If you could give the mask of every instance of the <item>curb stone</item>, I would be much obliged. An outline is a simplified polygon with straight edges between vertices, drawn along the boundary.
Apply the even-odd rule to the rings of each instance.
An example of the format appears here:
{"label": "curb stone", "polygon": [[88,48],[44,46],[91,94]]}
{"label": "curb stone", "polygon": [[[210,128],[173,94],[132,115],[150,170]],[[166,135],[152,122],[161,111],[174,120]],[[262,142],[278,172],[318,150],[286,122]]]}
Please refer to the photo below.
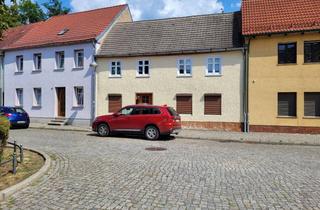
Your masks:
{"label": "curb stone", "polygon": [[40,170],[26,179],[16,184],[1,191],[0,192],[0,202],[4,201],[10,197],[13,194],[24,188],[32,183],[37,179],[41,177],[46,173],[50,166],[51,162],[51,160],[49,156],[45,153],[37,150],[24,148],[24,150],[27,150],[38,154],[43,157],[45,162],[43,166],[40,169]]}

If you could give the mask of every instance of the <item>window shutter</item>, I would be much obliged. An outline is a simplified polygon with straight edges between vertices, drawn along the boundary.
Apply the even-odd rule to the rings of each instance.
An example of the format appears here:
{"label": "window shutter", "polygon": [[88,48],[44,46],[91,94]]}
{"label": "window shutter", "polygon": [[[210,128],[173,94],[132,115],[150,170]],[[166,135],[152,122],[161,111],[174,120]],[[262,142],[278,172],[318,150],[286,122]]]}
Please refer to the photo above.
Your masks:
{"label": "window shutter", "polygon": [[296,116],[296,93],[278,93],[278,115],[281,116]]}
{"label": "window shutter", "polygon": [[122,96],[120,95],[110,95],[108,96],[109,104],[109,109],[108,107],[109,113],[113,113],[119,111],[121,109],[122,105]]}
{"label": "window shutter", "polygon": [[178,113],[181,114],[192,114],[192,95],[177,95],[176,98],[176,108]]}
{"label": "window shutter", "polygon": [[320,117],[320,93],[305,93],[304,96],[304,115],[307,116],[316,117]]}
{"label": "window shutter", "polygon": [[211,94],[211,95],[209,94],[204,96],[204,114],[207,115],[221,115],[221,95],[215,94],[217,95]]}

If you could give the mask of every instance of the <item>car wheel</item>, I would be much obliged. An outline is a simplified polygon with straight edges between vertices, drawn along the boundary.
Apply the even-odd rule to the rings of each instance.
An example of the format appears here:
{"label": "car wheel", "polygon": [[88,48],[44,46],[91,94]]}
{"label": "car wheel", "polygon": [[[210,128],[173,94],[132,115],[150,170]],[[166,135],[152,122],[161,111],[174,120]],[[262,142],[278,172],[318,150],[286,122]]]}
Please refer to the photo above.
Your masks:
{"label": "car wheel", "polygon": [[159,138],[160,134],[158,129],[154,126],[148,126],[145,130],[145,138],[149,140],[157,140]]}
{"label": "car wheel", "polygon": [[107,124],[100,124],[99,126],[98,124],[97,132],[99,136],[104,137],[108,136],[110,132],[109,128]]}
{"label": "car wheel", "polygon": [[28,127],[29,129],[29,124],[27,124],[23,127],[27,129]]}

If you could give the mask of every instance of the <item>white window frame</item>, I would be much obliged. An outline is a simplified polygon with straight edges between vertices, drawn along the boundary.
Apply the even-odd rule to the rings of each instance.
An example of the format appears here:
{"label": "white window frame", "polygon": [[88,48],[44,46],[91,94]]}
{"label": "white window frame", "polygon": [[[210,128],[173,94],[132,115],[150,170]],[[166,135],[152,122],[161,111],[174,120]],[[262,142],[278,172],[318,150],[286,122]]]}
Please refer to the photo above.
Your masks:
{"label": "white window frame", "polygon": [[[192,59],[190,58],[180,58],[178,59],[177,60],[177,73],[178,77],[192,77]],[[180,73],[180,66],[183,66],[183,69],[184,73]],[[187,73],[187,66],[190,65],[190,73]],[[183,61],[183,64],[180,64],[180,61]],[[187,64],[187,61],[190,61],[190,64]]]}
{"label": "white window frame", "polygon": [[42,54],[40,53],[36,53],[34,54],[33,55],[33,61],[34,67],[33,71],[41,71],[42,65]]}
{"label": "white window frame", "polygon": [[[56,70],[63,70],[65,66],[65,52],[63,51],[58,51],[55,53],[56,63]],[[63,61],[63,65],[61,68],[61,64],[60,66],[62,60],[61,57],[62,57],[61,54],[63,54],[63,59],[64,63]]]}
{"label": "white window frame", "polygon": [[[16,88],[15,91],[16,92],[15,95],[15,106],[20,107],[24,106],[23,105],[23,88]],[[21,91],[21,93],[18,93],[18,91]]]}
{"label": "white window frame", "polygon": [[[122,64],[120,60],[112,60],[114,61],[110,61],[109,68],[109,77],[121,77],[122,75]],[[120,74],[118,74],[117,69],[118,68],[120,68]],[[112,73],[113,69],[113,67],[115,71],[114,74]],[[113,64],[114,62],[114,66]]]}
{"label": "white window frame", "polygon": [[[84,50],[82,49],[77,49],[79,50],[74,50],[74,65],[76,69],[80,69],[84,68]],[[82,53],[83,57],[82,58],[82,66],[79,66],[79,53]]]}
{"label": "white window frame", "polygon": [[[83,107],[84,105],[84,87],[82,86],[74,86],[74,107]],[[82,89],[82,102],[78,96],[79,92],[77,91],[80,89]]]}
{"label": "white window frame", "polygon": [[[42,89],[40,88],[33,88],[33,106],[36,107],[41,107],[42,101]],[[37,91],[39,91],[38,93],[40,93],[37,97]]]}
{"label": "white window frame", "polygon": [[[139,77],[150,77],[150,74],[151,64],[149,59],[139,59],[137,63],[137,67],[136,76]],[[148,66],[148,74],[145,73],[145,67]],[[142,72],[144,73],[140,74],[139,72],[139,68],[142,67]],[[148,63],[146,66],[145,62],[148,61]],[[143,63],[141,66],[140,62],[144,62]]]}
{"label": "white window frame", "polygon": [[19,55],[17,56],[16,57],[16,72],[23,72],[23,68],[24,60],[23,55]]}
{"label": "white window frame", "polygon": [[[205,71],[206,76],[221,76],[222,74],[222,58],[219,56],[211,56],[213,57],[208,57],[206,60],[206,73]],[[214,71],[210,72],[209,71],[209,65],[212,65],[212,70]],[[217,73],[216,70],[216,65],[219,65],[219,70]],[[209,59],[212,59],[213,62],[211,63],[209,63]],[[216,59],[219,59],[219,63],[216,62]]]}

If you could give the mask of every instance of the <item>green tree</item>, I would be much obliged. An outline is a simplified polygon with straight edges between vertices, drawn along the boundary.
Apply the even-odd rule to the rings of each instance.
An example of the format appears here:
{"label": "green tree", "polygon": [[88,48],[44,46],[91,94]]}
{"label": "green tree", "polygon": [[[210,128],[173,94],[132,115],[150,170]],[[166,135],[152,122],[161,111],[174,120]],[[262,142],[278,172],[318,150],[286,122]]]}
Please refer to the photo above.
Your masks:
{"label": "green tree", "polygon": [[45,14],[41,8],[38,3],[34,3],[30,0],[21,0],[18,6],[18,10],[21,22],[23,24],[33,23],[41,21],[46,19],[46,15]]}
{"label": "green tree", "polygon": [[43,4],[43,5],[48,11],[47,13],[48,17],[56,16],[57,15],[68,14],[70,11],[70,9],[62,6],[62,4],[61,0],[51,0],[48,2]]}
{"label": "green tree", "polygon": [[10,5],[6,5],[5,2],[5,0],[0,0],[0,38],[2,37],[3,31],[4,31],[10,27],[14,27],[21,24],[20,19],[18,8],[18,4],[17,4],[16,0],[11,0],[11,4]]}

